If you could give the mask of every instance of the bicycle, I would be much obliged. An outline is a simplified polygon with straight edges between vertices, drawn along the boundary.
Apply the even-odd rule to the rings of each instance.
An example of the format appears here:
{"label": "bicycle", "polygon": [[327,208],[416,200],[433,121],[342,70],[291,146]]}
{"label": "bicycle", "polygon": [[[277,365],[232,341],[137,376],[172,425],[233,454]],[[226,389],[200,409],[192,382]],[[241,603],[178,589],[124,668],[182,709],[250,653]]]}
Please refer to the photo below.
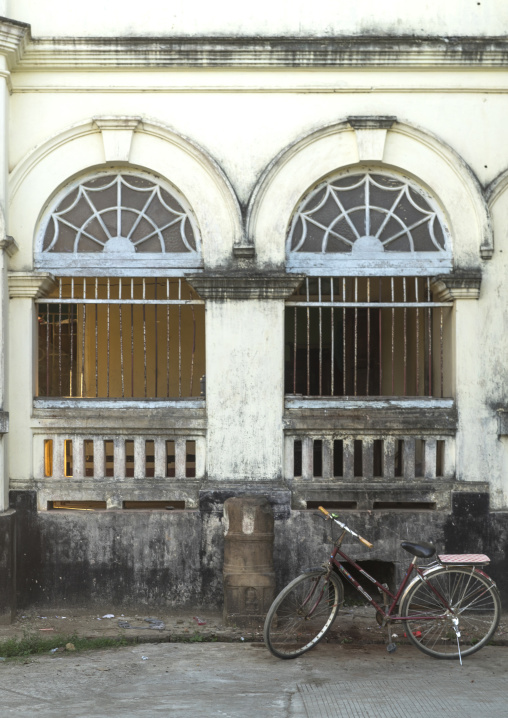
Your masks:
{"label": "bicycle", "polygon": [[[341,528],[342,532],[334,543],[329,560],[319,568],[309,569],[286,586],[275,599],[267,614],[264,626],[264,641],[271,653],[282,660],[296,658],[312,648],[328,633],[344,600],[342,576],[375,608],[377,622],[388,630],[388,652],[395,651],[396,645],[392,639],[391,626],[395,623],[405,624],[406,635],[414,645],[425,653],[436,658],[460,660],[484,647],[495,633],[500,619],[501,606],[496,584],[481,568],[491,561],[485,554],[445,554],[437,556],[437,561],[421,567],[416,564],[418,559],[430,559],[436,552],[435,547],[429,543],[402,541],[401,545],[413,558],[396,592],[392,593],[386,583],[381,584],[342,550],[342,542],[348,533],[370,549],[374,546],[339,520],[336,515],[319,506],[326,520],[331,520]],[[374,584],[383,597],[383,606],[379,605],[344,567],[340,559],[354,567],[364,577]]]}

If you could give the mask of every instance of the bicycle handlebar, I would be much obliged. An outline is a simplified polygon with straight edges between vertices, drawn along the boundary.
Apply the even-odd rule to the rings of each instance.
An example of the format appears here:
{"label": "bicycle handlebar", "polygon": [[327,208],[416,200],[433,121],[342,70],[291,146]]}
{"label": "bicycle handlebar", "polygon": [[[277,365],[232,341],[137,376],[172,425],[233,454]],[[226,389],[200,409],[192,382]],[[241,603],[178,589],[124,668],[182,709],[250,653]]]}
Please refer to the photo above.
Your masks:
{"label": "bicycle handlebar", "polygon": [[319,505],[318,509],[328,518],[329,518],[339,525],[342,528],[348,532],[354,537],[356,538],[363,544],[369,548],[373,548],[373,544],[368,541],[352,530],[347,526],[338,520],[334,515],[329,513],[326,509]]}

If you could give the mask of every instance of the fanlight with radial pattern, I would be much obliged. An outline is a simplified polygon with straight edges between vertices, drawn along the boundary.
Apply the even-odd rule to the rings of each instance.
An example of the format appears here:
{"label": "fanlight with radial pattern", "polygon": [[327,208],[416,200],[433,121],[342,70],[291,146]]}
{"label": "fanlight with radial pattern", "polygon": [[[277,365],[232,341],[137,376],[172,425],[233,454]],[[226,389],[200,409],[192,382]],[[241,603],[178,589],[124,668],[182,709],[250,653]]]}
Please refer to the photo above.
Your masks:
{"label": "fanlight with radial pattern", "polygon": [[184,208],[184,200],[166,189],[153,179],[137,175],[123,173],[99,175],[74,187],[58,203],[51,213],[44,229],[42,244],[42,253],[102,253],[127,255],[137,253],[198,253],[196,226],[189,210]]}
{"label": "fanlight with radial pattern", "polygon": [[288,253],[341,253],[355,255],[359,258],[373,257],[378,258],[385,253],[447,253],[447,230],[438,212],[436,204],[429,195],[406,179],[394,174],[367,173],[342,175],[321,184],[304,199],[293,218],[288,238]]}

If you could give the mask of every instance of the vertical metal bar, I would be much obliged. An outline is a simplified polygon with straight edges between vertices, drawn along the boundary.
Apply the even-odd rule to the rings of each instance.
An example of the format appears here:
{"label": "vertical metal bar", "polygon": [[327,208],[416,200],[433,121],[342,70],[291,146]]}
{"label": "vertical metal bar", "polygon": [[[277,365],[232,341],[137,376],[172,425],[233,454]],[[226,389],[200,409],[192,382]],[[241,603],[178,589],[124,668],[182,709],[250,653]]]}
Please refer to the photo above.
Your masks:
{"label": "vertical metal bar", "polygon": [[[367,356],[366,379],[366,396],[369,396],[370,372],[371,355],[370,346],[370,329],[371,309],[372,308],[368,307],[367,312]],[[367,277],[367,301],[370,305],[370,277]]]}
{"label": "vertical metal bar", "polygon": [[196,322],[194,306],[192,303],[191,308],[193,320],[193,339],[191,361],[190,386],[190,396],[194,395],[193,394],[193,385],[194,363],[195,359],[196,339]]}
{"label": "vertical metal bar", "polygon": [[[342,332],[343,354],[343,396],[346,396],[346,309],[344,306],[342,309]],[[342,302],[346,302],[346,278],[344,277],[342,281]]]}
{"label": "vertical metal bar", "polygon": [[[167,355],[166,360],[166,369],[167,396],[169,399],[170,393],[170,307],[169,302],[166,306],[166,318],[167,324],[166,331],[167,329],[166,340],[166,351]],[[166,281],[167,300],[170,301],[170,283],[169,278]]]}
{"label": "vertical metal bar", "polygon": [[[95,303],[95,396],[98,397],[98,305],[99,304]],[[95,278],[95,299],[99,298],[98,297],[98,278]]]}
{"label": "vertical metal bar", "polygon": [[[429,396],[432,396],[432,315],[433,311],[429,305],[428,310],[428,392]],[[430,278],[431,277],[427,277],[427,301],[430,302],[431,301]]]}
{"label": "vertical metal bar", "polygon": [[378,326],[379,340],[379,392],[380,396],[383,393],[382,388],[382,369],[383,365],[382,342],[382,310],[381,306],[382,294],[382,280],[383,279],[379,278],[379,299],[380,307],[378,311]]}
{"label": "vertical metal bar", "polygon": [[[59,306],[59,320],[58,324],[59,328],[59,341],[58,356],[59,378],[59,396],[62,396],[62,305],[60,301]],[[59,298],[62,299],[62,278],[59,278]]]}
{"label": "vertical metal bar", "polygon": [[117,182],[117,237],[122,237],[121,216],[121,179],[118,175]]}
{"label": "vertical metal bar", "polygon": [[50,343],[49,339],[50,331],[50,315],[49,310],[51,305],[47,304],[45,305],[46,313],[46,396],[50,396],[50,364],[49,366],[50,354],[49,349]]}
{"label": "vertical metal bar", "polygon": [[318,290],[319,312],[319,396],[322,396],[322,309],[321,304],[322,300],[321,289],[321,276],[318,279]]}
{"label": "vertical metal bar", "polygon": [[120,342],[120,353],[121,375],[121,386],[122,398],[126,397],[125,396],[124,365],[123,342],[123,306],[121,302],[122,296],[122,279],[120,276],[119,281],[119,320]]}
{"label": "vertical metal bar", "polygon": [[[391,394],[393,397],[395,392],[394,387],[394,352],[395,344],[394,346],[395,332],[395,310],[392,306],[392,313],[391,336],[391,371],[392,375],[391,390]],[[391,277],[391,298],[392,304],[394,301],[394,279],[395,278]]]}
{"label": "vertical metal bar", "polygon": [[[134,398],[134,305],[135,304],[131,303],[131,397]],[[134,297],[134,280],[135,279],[131,278],[131,301]]]}
{"label": "vertical metal bar", "polygon": [[[85,364],[85,344],[86,322],[86,309],[87,305],[83,302],[83,315],[82,338],[82,351],[81,374],[81,397],[86,396],[86,389],[85,370],[84,372]],[[83,279],[83,298],[86,299],[86,276]]]}
{"label": "vertical metal bar", "polygon": [[[69,394],[71,398],[73,395],[73,371],[74,351],[73,347],[74,335],[74,329],[73,325],[74,317],[74,304],[75,303],[71,302],[70,307],[70,371],[70,389]],[[74,298],[74,278],[71,278],[71,300],[75,299]]]}
{"label": "vertical metal bar", "polygon": [[370,235],[370,224],[371,226],[370,217],[370,183],[369,185],[370,180],[369,175],[367,175],[365,185],[365,234],[368,238]]}
{"label": "vertical metal bar", "polygon": [[443,343],[443,307],[440,307],[440,397],[443,398],[444,394],[444,366]]}
{"label": "vertical metal bar", "polygon": [[146,299],[146,280],[143,276],[142,285],[142,293],[143,303],[142,307],[143,313],[143,345],[144,367],[144,397],[147,398],[147,352],[146,329],[146,304],[144,303]]}
{"label": "vertical metal bar", "polygon": [[296,370],[297,348],[297,308],[295,305],[294,310],[294,332],[293,355],[293,394],[296,394]]}
{"label": "vertical metal bar", "polygon": [[358,301],[358,277],[355,277],[354,282],[354,299],[355,303],[354,316],[354,396],[357,396],[357,371],[358,349],[358,309],[356,305]]}
{"label": "vertical metal bar", "polygon": [[[420,315],[419,308],[416,308],[416,395],[419,396],[419,388],[420,384],[419,377],[419,353],[420,349],[419,345],[420,319]],[[419,280],[416,276],[415,281],[415,300],[417,304],[419,301]]]}
{"label": "vertical metal bar", "polygon": [[[307,393],[306,391],[308,397],[310,394],[310,309],[307,305],[306,317],[307,315]],[[309,280],[307,276],[306,281],[306,301],[309,302]]]}
{"label": "vertical metal bar", "polygon": [[[404,383],[403,392],[405,397],[407,394],[407,309],[405,306],[403,311],[404,331],[404,335],[403,339],[404,343],[403,351],[404,355],[403,360],[403,385]],[[406,277],[403,277],[403,300],[405,304],[407,300],[406,283]]]}
{"label": "vertical metal bar", "polygon": [[[331,396],[334,396],[335,387],[334,384],[335,362],[335,346],[334,323],[334,308],[332,305],[330,314],[331,320],[331,371]],[[330,279],[330,299],[332,303],[334,300],[334,289],[333,282],[334,280],[332,276]]]}
{"label": "vertical metal bar", "polygon": [[107,297],[108,301],[107,308],[107,396],[109,399],[110,391],[110,306],[109,302],[110,298],[110,279],[108,276],[107,281]]}
{"label": "vertical metal bar", "polygon": [[181,278],[178,281],[178,298],[180,303],[178,305],[178,361],[179,383],[179,397],[183,396],[182,395],[182,354],[181,331],[182,324],[181,319],[182,308],[181,301]]}
{"label": "vertical metal bar", "polygon": [[[157,316],[158,306],[155,302],[154,309],[155,333],[155,397],[159,396],[158,395],[158,322],[158,318]],[[155,281],[155,290],[154,297],[157,301],[158,279],[156,276]]]}

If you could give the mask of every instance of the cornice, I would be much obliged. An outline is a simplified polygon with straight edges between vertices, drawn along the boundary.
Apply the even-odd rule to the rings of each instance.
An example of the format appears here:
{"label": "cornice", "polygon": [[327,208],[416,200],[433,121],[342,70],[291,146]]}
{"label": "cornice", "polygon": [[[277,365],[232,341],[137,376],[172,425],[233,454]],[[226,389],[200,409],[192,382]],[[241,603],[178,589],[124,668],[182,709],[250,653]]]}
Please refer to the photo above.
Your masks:
{"label": "cornice", "polygon": [[21,272],[10,271],[8,274],[9,298],[25,298],[36,299],[46,296],[52,290],[55,285],[55,278],[51,273]]}
{"label": "cornice", "polygon": [[[508,40],[504,37],[419,38],[411,36],[389,36],[371,37],[345,36],[340,38],[320,37],[284,38],[234,37],[156,38],[137,37],[99,38],[39,38],[30,40],[17,66],[20,70],[43,69],[101,69],[187,67],[203,68],[220,67],[348,68],[383,67],[410,68],[508,68]],[[28,26],[23,26],[26,34]]]}
{"label": "cornice", "polygon": [[287,274],[259,275],[206,275],[196,275],[186,276],[187,281],[203,299],[220,301],[233,300],[284,300],[294,292],[303,279],[303,276]]}
{"label": "cornice", "polygon": [[449,275],[438,276],[433,279],[431,285],[434,298],[437,301],[451,301],[459,299],[479,299],[480,293],[482,276],[480,270],[457,270]]}
{"label": "cornice", "polygon": [[19,64],[28,40],[30,36],[30,27],[28,24],[0,17],[0,55],[6,56],[8,68],[12,68]]}

